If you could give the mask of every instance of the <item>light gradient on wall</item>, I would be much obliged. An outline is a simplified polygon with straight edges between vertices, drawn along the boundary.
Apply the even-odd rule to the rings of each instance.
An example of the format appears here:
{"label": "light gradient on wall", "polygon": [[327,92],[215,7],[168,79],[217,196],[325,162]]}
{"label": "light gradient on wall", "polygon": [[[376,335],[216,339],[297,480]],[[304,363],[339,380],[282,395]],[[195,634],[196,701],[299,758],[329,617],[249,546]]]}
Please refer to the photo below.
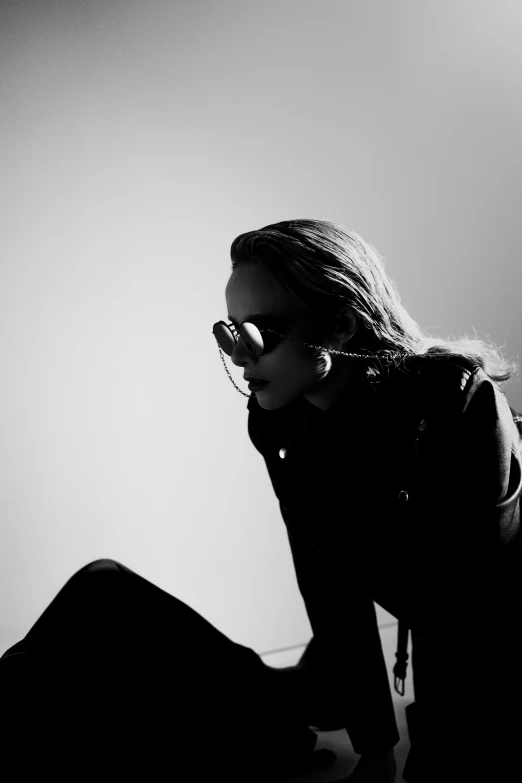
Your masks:
{"label": "light gradient on wall", "polygon": [[[98,557],[114,557],[194,607],[230,637],[261,652],[307,641],[311,631],[297,587],[286,535],[264,464],[248,439],[246,402],[226,379],[211,331],[213,321],[224,317],[230,241],[240,232],[295,216],[332,219],[358,231],[382,252],[407,308],[422,326],[441,336],[478,330],[516,358],[522,345],[520,315],[521,258],[522,18],[520,2],[448,0],[425,2],[271,0],[267,2],[93,2],[3,2],[1,6],[2,121],[0,132],[3,175],[0,308],[1,327],[0,448],[0,652],[22,637],[75,569]],[[512,404],[522,410],[521,385],[504,387]]]}

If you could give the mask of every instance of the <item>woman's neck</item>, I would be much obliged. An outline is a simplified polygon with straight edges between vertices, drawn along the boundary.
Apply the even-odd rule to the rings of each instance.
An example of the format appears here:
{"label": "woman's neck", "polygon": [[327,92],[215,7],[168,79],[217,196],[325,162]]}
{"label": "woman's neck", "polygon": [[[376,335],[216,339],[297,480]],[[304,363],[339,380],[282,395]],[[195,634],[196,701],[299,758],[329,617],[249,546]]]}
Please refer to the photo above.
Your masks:
{"label": "woman's neck", "polygon": [[341,395],[349,394],[351,390],[356,394],[360,393],[364,385],[367,383],[365,373],[353,363],[349,366],[343,367],[343,372],[337,371],[333,368],[326,378],[318,382],[305,391],[302,395],[305,399],[318,408],[323,411],[329,410]]}

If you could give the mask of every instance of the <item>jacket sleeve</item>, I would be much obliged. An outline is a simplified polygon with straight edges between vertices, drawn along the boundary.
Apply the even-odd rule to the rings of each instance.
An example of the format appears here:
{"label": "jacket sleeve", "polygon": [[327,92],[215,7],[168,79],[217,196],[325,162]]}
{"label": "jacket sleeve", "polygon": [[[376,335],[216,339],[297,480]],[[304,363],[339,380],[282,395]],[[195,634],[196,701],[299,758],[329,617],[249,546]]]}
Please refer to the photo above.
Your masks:
{"label": "jacket sleeve", "polygon": [[422,497],[414,515],[412,559],[412,582],[417,584],[425,606],[426,615],[433,622],[453,622],[454,629],[467,633],[476,621],[484,622],[489,611],[494,618],[505,608],[509,614],[512,595],[510,584],[520,550],[520,494],[522,487],[522,475],[519,450],[519,435],[506,399],[501,389],[479,368],[470,376],[463,395],[463,403],[456,416],[428,422],[424,440],[419,444],[422,469]]}
{"label": "jacket sleeve", "polygon": [[[354,749],[358,753],[387,751],[401,740],[397,728],[389,679],[382,647],[373,600],[349,574],[339,571],[324,554],[291,528],[288,523],[289,514],[280,500],[280,510],[286,525],[298,584],[313,631],[313,660],[314,678],[320,685],[321,703],[327,710],[330,703],[335,715],[342,716]],[[248,433],[253,445],[264,456],[262,436],[255,414],[255,404],[252,397],[249,401]]]}
{"label": "jacket sleeve", "polygon": [[522,488],[519,435],[507,400],[500,388],[481,371],[473,376],[463,415],[463,440],[468,443],[465,477],[472,495],[486,512],[483,522],[486,539],[494,548],[502,548],[511,545],[519,534],[519,500]]}
{"label": "jacket sleeve", "polygon": [[472,565],[471,573],[475,578],[478,599],[493,616],[511,618],[514,611],[520,612],[520,586],[516,588],[516,579],[520,572],[521,556],[520,541],[520,498],[522,487],[522,476],[519,435],[507,399],[496,383],[480,370],[472,376],[462,419],[462,441],[467,444],[463,478],[464,486],[455,507],[462,510],[459,518],[466,521],[459,542],[463,557],[470,556]]}
{"label": "jacket sleeve", "polygon": [[[515,694],[520,660],[509,625],[520,603],[522,592],[510,580],[520,575],[519,520],[520,475],[519,435],[506,399],[496,384],[479,367],[464,383],[453,415],[437,414],[435,405],[419,443],[424,489],[411,517],[412,533],[416,538],[406,565],[411,596],[416,608],[412,630],[412,661],[418,728],[429,745],[444,727],[448,747],[471,746],[484,727],[484,715],[494,715],[488,731],[501,724],[503,714],[514,714],[516,696],[511,707],[502,698],[509,693]],[[444,779],[445,773],[434,758],[433,769],[437,779]],[[458,771],[457,778],[467,778]]]}
{"label": "jacket sleeve", "polygon": [[[349,576],[335,567],[316,547],[287,527],[289,540],[298,584],[312,628],[314,645],[313,666],[326,694],[333,694],[335,714],[343,716],[348,734],[357,753],[386,750],[398,743],[400,739],[396,723],[390,684],[382,647],[373,599],[356,583],[352,583]],[[285,508],[280,504],[282,516],[285,520]]]}

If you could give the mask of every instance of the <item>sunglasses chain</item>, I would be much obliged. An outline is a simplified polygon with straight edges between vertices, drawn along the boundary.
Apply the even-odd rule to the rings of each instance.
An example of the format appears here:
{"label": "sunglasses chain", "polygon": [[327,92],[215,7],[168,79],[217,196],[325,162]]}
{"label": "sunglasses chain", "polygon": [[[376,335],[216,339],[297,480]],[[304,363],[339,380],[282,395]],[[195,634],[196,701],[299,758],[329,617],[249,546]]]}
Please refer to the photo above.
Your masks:
{"label": "sunglasses chain", "polygon": [[[407,352],[401,351],[384,350],[376,352],[369,352],[365,354],[349,353],[327,348],[312,345],[302,341],[296,340],[294,338],[286,337],[286,339],[290,340],[314,349],[327,351],[330,353],[356,358],[365,358],[378,357],[382,354],[386,358],[391,358],[395,356],[400,356],[405,354]],[[249,398],[252,394],[247,394],[240,389],[234,381],[227,366],[221,347],[218,342],[218,347],[223,364],[228,375],[233,385],[240,393]]]}

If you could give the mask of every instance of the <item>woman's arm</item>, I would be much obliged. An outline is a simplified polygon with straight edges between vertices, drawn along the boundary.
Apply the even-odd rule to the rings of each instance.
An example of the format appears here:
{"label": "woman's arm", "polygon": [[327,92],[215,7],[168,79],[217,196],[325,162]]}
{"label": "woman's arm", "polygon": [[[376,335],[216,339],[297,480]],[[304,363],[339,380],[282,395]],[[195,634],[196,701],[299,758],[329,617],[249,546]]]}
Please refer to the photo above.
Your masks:
{"label": "woman's arm", "polygon": [[[389,678],[383,653],[373,600],[349,574],[340,571],[316,548],[294,532],[287,530],[298,584],[314,634],[314,665],[318,683],[322,684],[327,704],[330,700],[336,713],[342,715],[355,751],[362,754],[387,750],[399,742]],[[281,511],[285,519],[285,509],[281,504]]]}
{"label": "woman's arm", "polygon": [[508,582],[520,556],[520,495],[522,488],[519,435],[505,396],[480,368],[470,376],[455,414],[437,416],[436,405],[419,442],[420,482],[417,493],[412,493],[408,532],[411,540],[411,578],[424,609],[431,622],[455,620],[455,625],[463,629],[485,619],[487,611],[497,616],[499,607],[508,607],[509,591]]}

